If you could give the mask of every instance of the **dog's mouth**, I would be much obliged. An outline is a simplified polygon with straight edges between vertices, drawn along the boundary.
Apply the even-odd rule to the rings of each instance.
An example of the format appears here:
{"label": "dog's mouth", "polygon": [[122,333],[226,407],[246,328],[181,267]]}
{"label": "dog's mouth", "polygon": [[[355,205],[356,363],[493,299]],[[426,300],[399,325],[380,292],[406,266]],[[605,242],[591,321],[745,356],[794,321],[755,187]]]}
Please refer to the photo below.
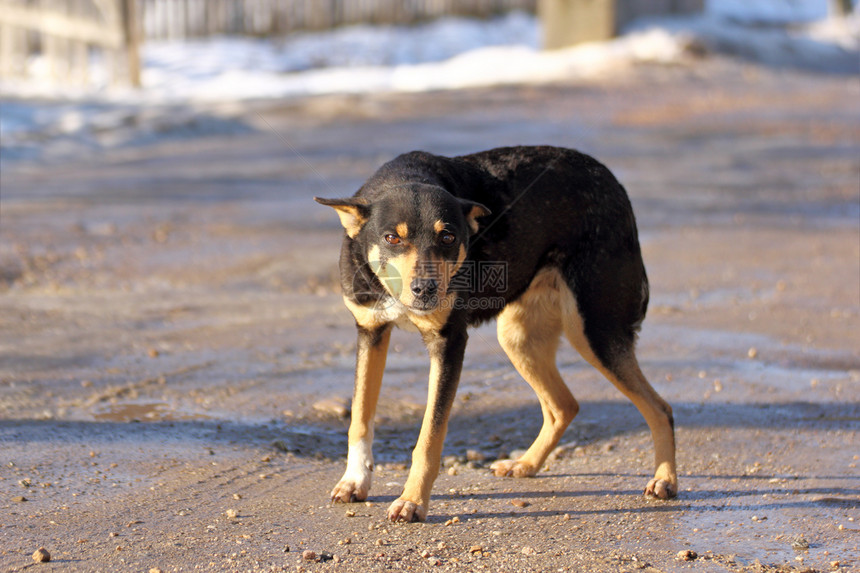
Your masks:
{"label": "dog's mouth", "polygon": [[440,298],[438,295],[433,295],[429,296],[422,296],[414,298],[409,306],[411,310],[416,311],[420,313],[424,313],[435,310],[439,306]]}

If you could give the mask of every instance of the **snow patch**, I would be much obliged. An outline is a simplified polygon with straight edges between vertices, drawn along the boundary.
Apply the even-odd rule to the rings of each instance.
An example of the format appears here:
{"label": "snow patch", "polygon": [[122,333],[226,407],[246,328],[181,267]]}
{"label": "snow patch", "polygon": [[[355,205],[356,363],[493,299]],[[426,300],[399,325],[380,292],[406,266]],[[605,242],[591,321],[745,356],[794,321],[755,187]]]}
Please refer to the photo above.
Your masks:
{"label": "snow patch", "polygon": [[540,28],[536,17],[519,12],[487,21],[447,18],[417,26],[353,26],[325,32],[296,34],[281,40],[218,37],[200,41],[149,42],[142,46],[142,90],[86,90],[50,87],[32,82],[0,82],[0,139],[3,149],[2,160],[39,157],[50,149],[89,148],[135,144],[159,138],[199,133],[228,133],[252,129],[217,109],[231,102],[342,93],[414,92],[499,85],[577,80],[612,73],[640,62],[670,63],[683,62],[690,44],[769,65],[796,66],[825,71],[857,73],[860,55],[860,13],[844,19],[828,19],[824,0],[711,0],[704,15],[640,21],[615,40],[554,51],[540,51]]}

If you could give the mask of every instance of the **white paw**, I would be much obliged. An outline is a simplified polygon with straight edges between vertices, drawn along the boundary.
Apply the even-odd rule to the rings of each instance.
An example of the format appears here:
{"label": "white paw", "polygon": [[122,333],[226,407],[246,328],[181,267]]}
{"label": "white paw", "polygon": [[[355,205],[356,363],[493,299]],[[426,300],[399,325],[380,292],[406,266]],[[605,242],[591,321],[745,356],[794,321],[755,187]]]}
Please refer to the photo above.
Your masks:
{"label": "white paw", "polygon": [[362,482],[357,482],[345,475],[334,488],[331,493],[331,501],[338,502],[348,503],[366,500],[370,489],[370,478]]}
{"label": "white paw", "polygon": [[360,442],[349,447],[347,466],[346,471],[331,493],[331,501],[347,503],[366,500],[371,486],[373,467],[373,460],[369,443]]}

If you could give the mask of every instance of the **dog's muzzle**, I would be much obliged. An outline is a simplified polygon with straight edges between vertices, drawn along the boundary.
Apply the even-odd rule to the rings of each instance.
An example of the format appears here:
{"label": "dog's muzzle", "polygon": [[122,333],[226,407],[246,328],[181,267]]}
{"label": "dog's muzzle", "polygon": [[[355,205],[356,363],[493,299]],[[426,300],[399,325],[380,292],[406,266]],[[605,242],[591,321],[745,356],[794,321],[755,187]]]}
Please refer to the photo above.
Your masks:
{"label": "dog's muzzle", "polygon": [[412,305],[415,308],[421,310],[429,310],[435,308],[439,302],[438,292],[439,288],[439,284],[437,280],[432,278],[414,278],[411,284],[410,288],[414,298]]}

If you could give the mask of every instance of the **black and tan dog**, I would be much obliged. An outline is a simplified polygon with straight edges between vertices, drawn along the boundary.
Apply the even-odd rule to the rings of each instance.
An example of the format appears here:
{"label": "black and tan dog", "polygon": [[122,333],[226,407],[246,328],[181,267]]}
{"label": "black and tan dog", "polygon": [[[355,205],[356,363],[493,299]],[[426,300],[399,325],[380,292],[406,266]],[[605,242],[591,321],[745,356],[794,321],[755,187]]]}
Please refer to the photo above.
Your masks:
{"label": "black and tan dog", "polygon": [[538,471],[578,411],[578,404],[558,373],[555,357],[562,332],[578,352],[634,403],[650,426],[655,449],[656,471],[644,494],[664,499],[677,495],[672,408],[655,392],[641,372],[634,351],[637,332],[645,314],[649,293],[632,209],[625,190],[603,164],[574,150],[549,147],[510,147],[450,159],[419,151],[405,154],[384,165],[349,199],[315,199],[336,209],[346,232],[339,261],[344,300],[355,319],[358,331],[356,374],[346,473],[331,493],[332,500],[346,502],[365,500],[371,484],[373,421],[393,324],[420,332],[431,356],[428,403],[403,494],[391,505],[387,516],[396,522],[425,520],[432,487],[438,473],[449,414],[460,377],[469,326],[497,317],[498,340],[518,371],[537,393],[545,420],[538,436],[522,458],[498,461],[491,466],[497,476],[531,477]]}

